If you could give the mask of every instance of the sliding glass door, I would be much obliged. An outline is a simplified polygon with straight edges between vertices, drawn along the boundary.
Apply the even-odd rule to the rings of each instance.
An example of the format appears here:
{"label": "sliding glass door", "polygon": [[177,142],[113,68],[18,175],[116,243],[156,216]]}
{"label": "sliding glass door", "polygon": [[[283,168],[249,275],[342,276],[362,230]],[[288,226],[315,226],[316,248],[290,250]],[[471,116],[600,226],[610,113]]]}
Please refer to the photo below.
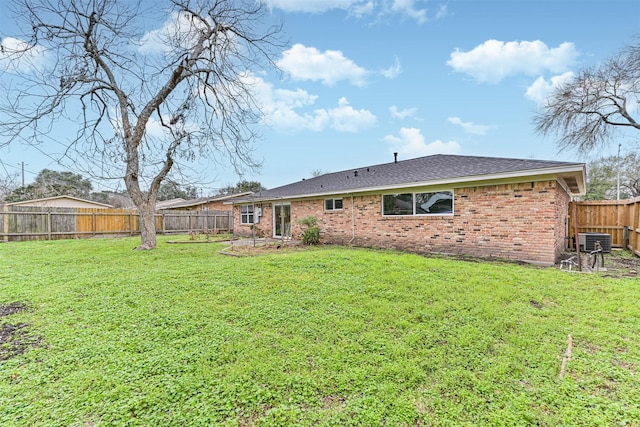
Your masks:
{"label": "sliding glass door", "polygon": [[290,204],[275,204],[274,207],[274,237],[278,238],[287,237],[291,237],[291,208]]}

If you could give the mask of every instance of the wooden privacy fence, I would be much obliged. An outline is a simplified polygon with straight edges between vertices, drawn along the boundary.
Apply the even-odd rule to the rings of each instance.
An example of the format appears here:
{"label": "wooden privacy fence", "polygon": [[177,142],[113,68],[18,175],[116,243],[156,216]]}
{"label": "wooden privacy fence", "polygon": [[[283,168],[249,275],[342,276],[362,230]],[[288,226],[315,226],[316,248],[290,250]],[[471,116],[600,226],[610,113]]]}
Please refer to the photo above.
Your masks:
{"label": "wooden privacy fence", "polygon": [[[41,240],[64,239],[97,236],[139,235],[138,210],[119,209],[19,207],[15,206],[8,207],[4,205],[0,213],[0,241]],[[233,213],[229,211],[201,211],[165,210],[156,214],[156,228],[158,234],[205,232],[214,234],[221,233],[229,233],[233,231]]]}
{"label": "wooden privacy fence", "polygon": [[[578,229],[578,233],[591,232],[611,234],[611,246],[630,250],[636,255],[640,256],[640,197],[634,199],[607,201],[591,201],[575,202]],[[570,207],[569,215],[570,219],[569,229],[571,237],[574,237],[575,221],[573,207]]]}

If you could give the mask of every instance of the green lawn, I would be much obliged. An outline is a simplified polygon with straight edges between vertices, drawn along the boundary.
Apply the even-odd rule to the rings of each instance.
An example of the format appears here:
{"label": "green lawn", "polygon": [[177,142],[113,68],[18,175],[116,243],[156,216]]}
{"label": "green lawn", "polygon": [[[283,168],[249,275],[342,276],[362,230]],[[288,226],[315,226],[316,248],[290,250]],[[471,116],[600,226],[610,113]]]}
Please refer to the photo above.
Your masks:
{"label": "green lawn", "polygon": [[[560,425],[605,426],[640,425],[640,280],[618,279],[510,264],[460,261],[373,250],[325,247],[294,251],[282,250],[255,257],[234,257],[218,254],[224,243],[170,245],[161,237],[156,251],[132,251],[139,239],[104,239],[0,244],[0,304],[25,303],[28,309],[0,317],[0,328],[16,331],[1,347],[0,359],[0,425],[5,426],[306,426],[437,426]],[[574,341],[563,379],[559,376],[569,334]]]}

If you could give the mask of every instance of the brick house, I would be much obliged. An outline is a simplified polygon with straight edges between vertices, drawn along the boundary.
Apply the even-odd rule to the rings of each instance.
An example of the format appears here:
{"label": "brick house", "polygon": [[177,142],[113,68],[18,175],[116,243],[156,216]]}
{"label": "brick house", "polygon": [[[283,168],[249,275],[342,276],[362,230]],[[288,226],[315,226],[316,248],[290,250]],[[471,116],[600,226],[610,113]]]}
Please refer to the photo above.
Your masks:
{"label": "brick house", "polygon": [[330,173],[234,199],[234,232],[238,235],[251,236],[254,226],[259,236],[299,238],[303,230],[297,221],[309,214],[317,218],[322,242],[327,243],[398,249],[422,253],[462,254],[483,257],[504,258],[551,266],[566,247],[568,232],[568,206],[572,197],[584,195],[586,178],[585,163],[447,155],[436,155],[398,161],[397,156],[394,162]]}

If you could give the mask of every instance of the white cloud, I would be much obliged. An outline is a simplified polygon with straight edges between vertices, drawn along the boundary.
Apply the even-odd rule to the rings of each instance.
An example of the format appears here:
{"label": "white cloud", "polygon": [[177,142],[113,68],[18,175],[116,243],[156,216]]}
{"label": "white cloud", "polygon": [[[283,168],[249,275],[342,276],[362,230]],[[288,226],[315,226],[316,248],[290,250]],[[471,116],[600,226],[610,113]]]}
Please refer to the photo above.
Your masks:
{"label": "white cloud", "polygon": [[292,48],[284,52],[282,57],[277,63],[278,67],[289,74],[293,80],[300,81],[308,80],[315,81],[321,81],[326,85],[333,85],[339,81],[346,80],[357,86],[364,86],[366,82],[365,78],[367,74],[366,70],[358,66],[351,60],[345,57],[342,52],[334,50],[329,50],[321,52],[315,48],[305,46],[301,44],[295,44]]}
{"label": "white cloud", "polygon": [[[376,1],[370,0],[267,0],[268,5],[273,8],[278,8],[288,12],[322,13],[337,9],[346,11],[349,14],[361,18],[367,16],[373,16],[380,17],[396,15],[405,16],[415,20],[419,23],[425,23],[428,19],[427,9],[416,7],[420,0],[380,0]],[[444,16],[442,5],[435,14],[436,18]]]}
{"label": "white cloud", "polygon": [[340,9],[347,10],[353,7],[361,8],[369,2],[358,0],[277,0],[267,0],[267,3],[272,7],[278,8],[290,12],[301,12],[316,13],[325,12],[334,9]]}
{"label": "white cloud", "polygon": [[447,5],[440,5],[437,10],[434,17],[437,20],[445,18],[449,14],[448,12]]}
{"label": "white cloud", "polygon": [[0,71],[18,74],[23,73],[30,73],[41,69],[47,61],[45,48],[37,45],[33,46],[22,40],[11,37],[7,37],[0,40]]}
{"label": "white cloud", "polygon": [[143,54],[163,54],[175,52],[176,48],[183,50],[191,48],[197,39],[197,34],[206,27],[206,24],[199,20],[192,19],[189,14],[173,12],[163,24],[161,28],[147,32],[143,36],[137,43],[139,52]]}
{"label": "white cloud", "polygon": [[402,69],[399,61],[396,57],[394,64],[381,72],[383,76],[389,79],[393,79],[397,77],[402,71]]}
{"label": "white cloud", "polygon": [[415,4],[417,0],[394,0],[391,6],[391,10],[395,13],[405,14],[411,18],[415,19],[419,23],[423,23],[427,21],[427,10],[417,8]]}
{"label": "white cloud", "polygon": [[389,144],[393,152],[398,152],[404,158],[410,158],[438,154],[458,154],[461,150],[460,145],[454,141],[444,142],[437,140],[429,143],[425,143],[425,139],[420,130],[415,128],[401,128],[398,136],[388,135],[382,139]]}
{"label": "white cloud", "polygon": [[471,134],[480,135],[485,135],[493,126],[482,125],[478,125],[471,122],[464,122],[458,117],[448,117],[448,121],[453,124],[461,127],[467,132]]}
{"label": "white cloud", "polygon": [[526,95],[529,99],[535,102],[538,106],[542,106],[546,105],[547,98],[553,90],[574,77],[574,73],[568,72],[560,75],[552,77],[548,83],[541,75],[532,85],[527,88]]}
{"label": "white cloud", "polygon": [[370,127],[374,125],[376,121],[375,115],[369,111],[363,109],[357,110],[350,106],[347,100],[344,97],[339,100],[337,107],[327,110],[316,110],[316,114],[323,115],[326,113],[329,119],[329,126],[333,129],[342,132],[349,132],[353,133]]}
{"label": "white cloud", "polygon": [[309,111],[318,99],[316,95],[309,94],[306,90],[298,89],[294,91],[282,89],[274,89],[272,85],[259,78],[254,76],[252,83],[259,103],[265,115],[265,123],[276,130],[284,132],[311,131],[317,132],[329,129],[333,129],[340,132],[356,132],[369,128],[375,124],[377,119],[373,113],[364,109],[356,109],[351,106],[346,98],[342,97],[334,108],[319,108]]}
{"label": "white cloud", "polygon": [[416,118],[415,113],[417,112],[417,108],[412,108],[401,110],[399,110],[397,106],[394,105],[390,107],[389,108],[390,113],[393,118],[403,119],[410,118]]}
{"label": "white cloud", "polygon": [[489,40],[467,52],[463,52],[457,49],[450,55],[450,60],[446,63],[456,71],[468,74],[480,82],[497,83],[506,77],[518,74],[533,75],[538,75],[546,72],[559,73],[567,71],[578,56],[578,52],[573,44],[568,42],[563,43],[556,48],[550,48],[540,41],[504,42],[496,40]]}

